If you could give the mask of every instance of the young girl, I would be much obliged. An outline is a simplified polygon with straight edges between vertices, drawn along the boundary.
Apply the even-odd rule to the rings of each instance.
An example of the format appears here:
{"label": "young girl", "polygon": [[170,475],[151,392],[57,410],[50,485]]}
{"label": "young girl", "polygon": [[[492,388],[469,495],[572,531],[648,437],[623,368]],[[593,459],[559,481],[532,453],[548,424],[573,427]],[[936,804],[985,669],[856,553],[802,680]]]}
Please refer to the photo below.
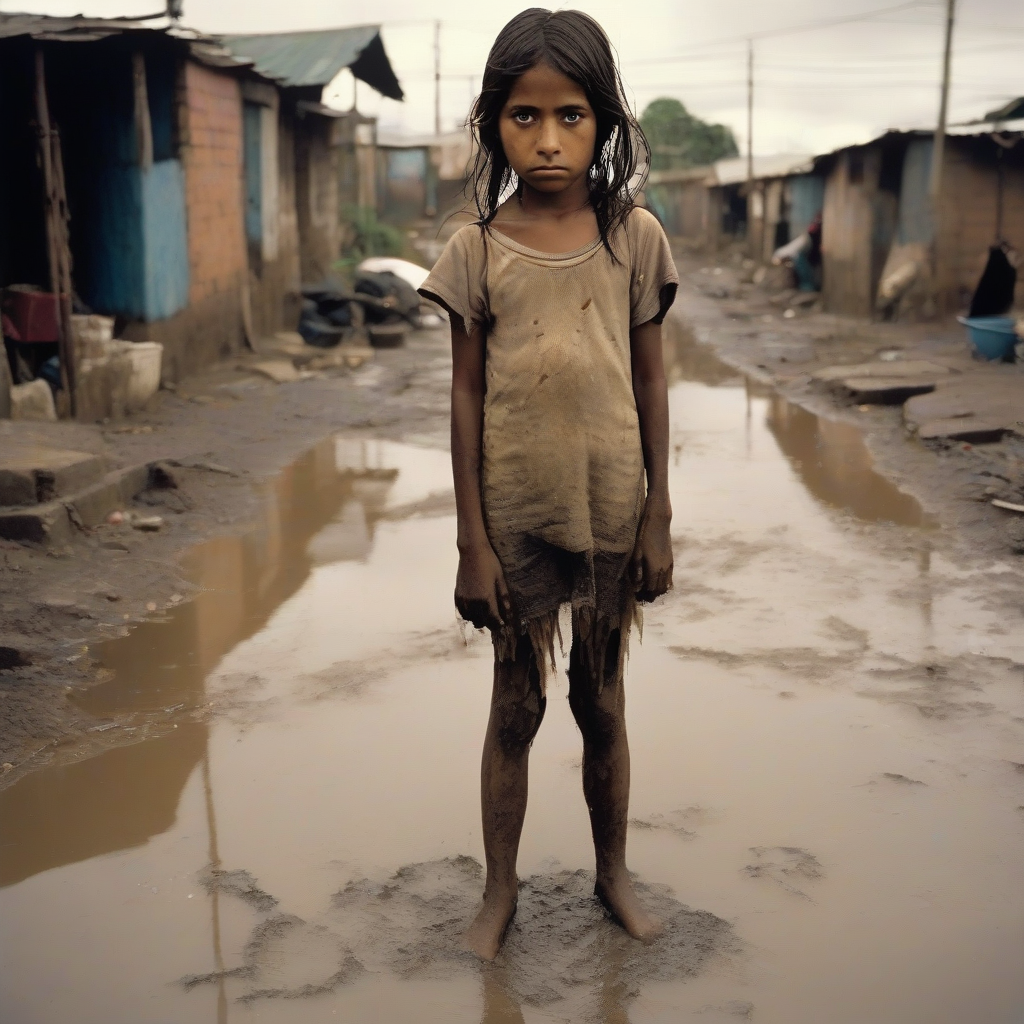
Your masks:
{"label": "young girl", "polygon": [[480,145],[474,184],[480,220],[454,234],[420,292],[450,312],[453,357],[452,448],[460,559],[454,599],[460,614],[479,628],[490,627],[495,649],[494,682],[482,763],[482,805],[487,877],[483,905],[466,935],[468,946],[487,960],[496,956],[517,902],[516,857],[527,801],[528,753],[545,711],[545,674],[553,659],[560,607],[569,603],[573,619],[568,701],[584,740],[583,782],[596,852],[596,894],[631,936],[645,940],[657,935],[661,924],[644,911],[633,890],[625,863],[630,764],[624,717],[623,669],[628,635],[639,602],[651,601],[671,586],[670,504],[667,485],[668,411],[660,328],[679,282],[665,237],[653,215],[633,206],[631,188],[647,144],[626,103],[608,38],[597,23],[582,12],[530,9],[507,24],[492,47],[472,121]]}

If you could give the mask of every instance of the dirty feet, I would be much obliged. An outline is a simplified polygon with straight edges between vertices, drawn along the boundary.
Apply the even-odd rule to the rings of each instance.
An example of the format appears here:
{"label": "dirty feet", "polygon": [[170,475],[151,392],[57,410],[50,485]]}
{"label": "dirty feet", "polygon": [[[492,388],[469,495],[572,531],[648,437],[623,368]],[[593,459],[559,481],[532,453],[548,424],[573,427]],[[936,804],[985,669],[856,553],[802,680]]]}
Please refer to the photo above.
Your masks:
{"label": "dirty feet", "polygon": [[502,890],[491,892],[485,890],[484,901],[474,920],[463,936],[463,948],[475,953],[484,960],[491,961],[497,956],[509,925],[515,913],[517,904],[517,887],[510,890]]}
{"label": "dirty feet", "polygon": [[653,942],[664,930],[664,923],[645,911],[638,898],[626,871],[622,869],[621,873],[605,878],[598,878],[595,888],[595,894],[605,908],[630,936],[643,942]]}

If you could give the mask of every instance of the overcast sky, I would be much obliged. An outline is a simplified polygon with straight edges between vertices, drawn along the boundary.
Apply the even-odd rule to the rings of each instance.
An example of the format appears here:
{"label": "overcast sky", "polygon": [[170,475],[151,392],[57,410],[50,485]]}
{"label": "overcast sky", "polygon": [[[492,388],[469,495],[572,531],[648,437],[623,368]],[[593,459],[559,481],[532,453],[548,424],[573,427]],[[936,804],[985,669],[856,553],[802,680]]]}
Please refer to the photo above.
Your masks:
{"label": "overcast sky", "polygon": [[[944,0],[929,0],[870,20],[782,33],[831,19],[849,18],[899,4],[897,0],[572,0],[564,5],[586,10],[603,24],[618,51],[627,88],[639,111],[657,96],[674,96],[700,117],[732,127],[743,149],[746,131],[746,36],[777,33],[755,41],[755,153],[818,152],[869,138],[887,128],[932,126],[937,116]],[[433,131],[433,18],[441,19],[442,127],[448,130],[464,120],[490,45],[501,26],[526,5],[520,0],[378,0],[373,4],[343,0],[185,0],[185,24],[210,32],[286,31],[380,22],[389,55],[408,98],[402,103],[382,99],[361,83],[358,92],[359,109],[379,117],[382,128],[412,133]],[[1024,4],[1019,0],[958,0],[951,97],[951,120],[970,120],[1024,92]],[[0,0],[0,9],[57,14],[142,14],[159,8],[161,0]],[[353,82],[345,71],[328,91],[331,103],[349,107]]]}

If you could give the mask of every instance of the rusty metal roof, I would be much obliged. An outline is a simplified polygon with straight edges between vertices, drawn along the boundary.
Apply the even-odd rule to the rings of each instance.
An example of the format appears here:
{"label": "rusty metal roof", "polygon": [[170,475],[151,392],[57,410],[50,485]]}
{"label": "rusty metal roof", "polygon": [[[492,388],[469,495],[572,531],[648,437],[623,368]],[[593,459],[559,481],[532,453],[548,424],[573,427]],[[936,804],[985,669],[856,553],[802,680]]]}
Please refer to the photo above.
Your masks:
{"label": "rusty metal roof", "polygon": [[247,35],[228,35],[220,38],[224,45],[237,55],[251,59],[260,73],[286,87],[323,87],[333,80],[342,69],[349,68],[353,74],[385,96],[398,100],[403,99],[403,92],[384,49],[378,25],[367,25],[329,30]]}

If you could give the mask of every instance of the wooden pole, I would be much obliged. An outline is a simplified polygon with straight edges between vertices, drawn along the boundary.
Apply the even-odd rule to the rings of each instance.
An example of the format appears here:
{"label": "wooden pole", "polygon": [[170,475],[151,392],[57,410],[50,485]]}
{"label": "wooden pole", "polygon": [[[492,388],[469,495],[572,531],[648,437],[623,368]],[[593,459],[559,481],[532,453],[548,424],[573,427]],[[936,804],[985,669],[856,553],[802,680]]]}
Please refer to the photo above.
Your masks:
{"label": "wooden pole", "polygon": [[441,132],[441,100],[440,43],[441,21],[437,19],[434,23],[434,54],[435,116],[434,120],[435,128],[435,136],[439,136]]}
{"label": "wooden pole", "polygon": [[929,182],[929,195],[932,218],[932,239],[930,249],[932,297],[938,313],[940,294],[939,269],[939,238],[941,223],[941,206],[943,169],[950,83],[951,56],[956,0],[946,0],[946,12],[942,78],[938,122],[934,135]]}
{"label": "wooden pole", "polygon": [[51,123],[46,85],[45,60],[42,48],[37,48],[35,54],[35,98],[40,150],[40,159],[44,181],[44,214],[51,290],[58,299],[58,346],[62,387],[67,398],[69,414],[74,417],[77,411],[75,357],[71,323],[71,298],[70,259],[67,230],[67,205],[64,184],[61,150],[56,132]]}
{"label": "wooden pole", "polygon": [[754,175],[753,168],[753,107],[754,85],[754,58],[753,39],[748,41],[747,78],[747,174],[748,190],[752,187]]}

